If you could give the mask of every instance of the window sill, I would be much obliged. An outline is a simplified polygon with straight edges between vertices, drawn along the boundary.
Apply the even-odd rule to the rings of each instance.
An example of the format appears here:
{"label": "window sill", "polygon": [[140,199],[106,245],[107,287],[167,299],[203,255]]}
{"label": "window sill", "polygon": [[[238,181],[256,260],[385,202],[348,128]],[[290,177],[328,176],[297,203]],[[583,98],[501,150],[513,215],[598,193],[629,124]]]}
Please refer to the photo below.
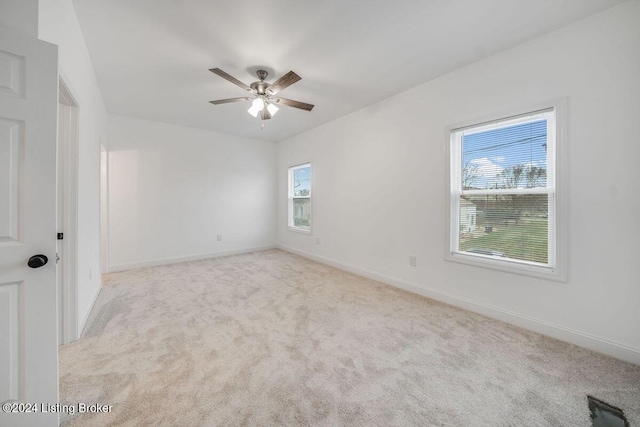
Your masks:
{"label": "window sill", "polygon": [[311,229],[306,229],[297,227],[289,226],[288,227],[288,231],[290,231],[298,233],[311,235],[312,233]]}
{"label": "window sill", "polygon": [[502,260],[494,258],[475,255],[471,255],[456,252],[445,255],[445,260],[458,263],[516,274],[520,275],[533,277],[560,282],[567,282],[566,274],[561,270],[557,268],[527,264],[514,261]]}

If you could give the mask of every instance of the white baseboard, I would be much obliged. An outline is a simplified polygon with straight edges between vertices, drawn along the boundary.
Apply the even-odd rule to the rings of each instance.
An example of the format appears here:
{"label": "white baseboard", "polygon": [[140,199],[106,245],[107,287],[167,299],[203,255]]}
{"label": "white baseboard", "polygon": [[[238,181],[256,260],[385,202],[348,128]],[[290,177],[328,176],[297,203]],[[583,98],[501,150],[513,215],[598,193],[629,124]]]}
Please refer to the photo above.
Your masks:
{"label": "white baseboard", "polygon": [[468,299],[430,288],[370,270],[345,264],[335,260],[282,245],[277,245],[280,249],[359,275],[439,301],[474,312],[530,330],[553,338],[573,344],[628,362],[640,365],[640,349],[635,348],[584,332],[571,329],[553,323],[523,315],[507,310],[486,305]]}
{"label": "white baseboard", "polygon": [[109,272],[125,271],[137,268],[163,265],[212,258],[224,256],[240,254],[261,251],[271,249],[275,249],[277,245],[269,245],[265,246],[261,246],[237,249],[235,250],[223,251],[185,256],[169,258],[155,259],[130,263],[110,265],[108,267]]}

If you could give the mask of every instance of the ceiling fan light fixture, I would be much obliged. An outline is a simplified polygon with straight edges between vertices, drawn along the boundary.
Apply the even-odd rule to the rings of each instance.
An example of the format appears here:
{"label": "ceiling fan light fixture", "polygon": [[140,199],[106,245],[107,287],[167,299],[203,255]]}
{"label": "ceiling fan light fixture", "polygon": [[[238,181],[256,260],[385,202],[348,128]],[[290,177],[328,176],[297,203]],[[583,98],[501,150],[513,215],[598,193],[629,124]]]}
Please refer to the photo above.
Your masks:
{"label": "ceiling fan light fixture", "polygon": [[272,116],[273,116],[278,112],[279,108],[277,107],[272,103],[268,103],[267,108],[267,109],[271,115]]}
{"label": "ceiling fan light fixture", "polygon": [[254,108],[253,106],[247,110],[249,114],[253,116],[253,117],[257,117],[257,116],[260,111],[261,110]]}
{"label": "ceiling fan light fixture", "polygon": [[264,102],[261,98],[257,98],[253,100],[252,105],[247,111],[254,117],[257,117],[258,113],[264,109]]}
{"label": "ceiling fan light fixture", "polygon": [[264,102],[262,98],[258,97],[259,98],[254,99],[252,103],[252,107],[258,109],[256,110],[261,111],[264,107]]}

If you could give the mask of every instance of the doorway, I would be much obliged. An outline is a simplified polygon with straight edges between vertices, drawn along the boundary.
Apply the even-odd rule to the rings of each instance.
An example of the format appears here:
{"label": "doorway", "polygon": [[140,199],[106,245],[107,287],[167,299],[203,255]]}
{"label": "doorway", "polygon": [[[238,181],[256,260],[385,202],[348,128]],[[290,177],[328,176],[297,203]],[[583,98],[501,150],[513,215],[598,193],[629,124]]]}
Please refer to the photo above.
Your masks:
{"label": "doorway", "polygon": [[68,86],[61,77],[59,83],[58,110],[57,174],[57,229],[58,237],[56,249],[57,253],[58,327],[59,345],[70,343],[78,339],[77,304],[77,189],[78,163],[79,129],[79,107]]}

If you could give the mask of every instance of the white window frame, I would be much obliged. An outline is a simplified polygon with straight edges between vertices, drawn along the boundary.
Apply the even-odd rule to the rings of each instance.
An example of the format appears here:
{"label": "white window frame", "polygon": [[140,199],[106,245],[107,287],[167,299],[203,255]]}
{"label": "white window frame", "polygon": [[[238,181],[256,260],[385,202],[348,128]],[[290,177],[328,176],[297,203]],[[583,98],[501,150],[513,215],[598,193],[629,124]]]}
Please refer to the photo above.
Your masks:
{"label": "white window frame", "polygon": [[[513,109],[502,114],[495,114],[478,119],[470,120],[447,127],[446,132],[446,173],[447,215],[445,260],[474,266],[563,282],[567,282],[568,262],[567,252],[568,234],[567,209],[568,203],[567,180],[568,174],[566,146],[566,119],[567,99],[554,100],[556,101],[542,103],[523,108]],[[462,193],[461,142],[454,140],[456,132],[467,128],[474,128],[481,130],[482,125],[492,126],[496,122],[514,120],[514,125],[518,118],[544,111],[554,111],[554,119],[548,125],[547,188],[521,190],[529,194],[536,192],[553,195],[549,203],[549,242],[555,241],[555,251],[549,254],[549,265],[509,259],[504,259],[478,254],[466,253],[458,250],[459,240],[459,204]],[[466,193],[482,194],[486,190],[467,190]],[[510,188],[509,195],[521,191]],[[488,190],[493,195],[501,190]],[[551,215],[553,208],[556,215]]]}
{"label": "white window frame", "polygon": [[[313,204],[312,200],[313,184],[313,170],[311,162],[304,162],[306,163],[297,164],[289,167],[287,176],[288,194],[288,230],[291,231],[307,234],[312,234],[313,218]],[[310,167],[310,188],[308,196],[294,196],[293,177],[295,170],[305,168]],[[294,199],[309,199],[309,212],[310,224],[309,228],[306,228],[294,225]]]}

